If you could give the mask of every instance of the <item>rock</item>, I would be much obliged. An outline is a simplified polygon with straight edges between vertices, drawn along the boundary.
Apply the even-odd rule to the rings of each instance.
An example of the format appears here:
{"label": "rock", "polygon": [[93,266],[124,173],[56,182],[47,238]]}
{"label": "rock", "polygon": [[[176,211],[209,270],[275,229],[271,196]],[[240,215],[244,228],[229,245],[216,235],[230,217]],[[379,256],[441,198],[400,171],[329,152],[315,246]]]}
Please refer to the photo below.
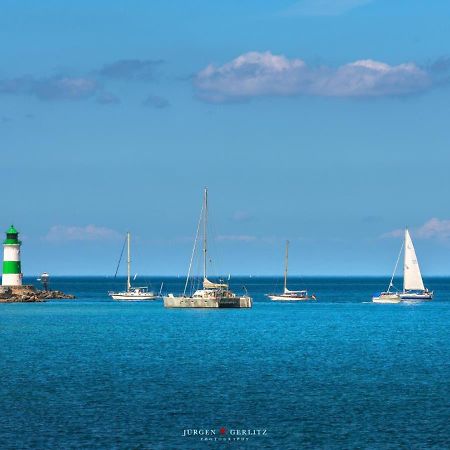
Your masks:
{"label": "rock", "polygon": [[6,299],[10,298],[12,294],[12,290],[9,287],[5,286],[1,286],[0,289],[0,299]]}
{"label": "rock", "polygon": [[43,302],[52,299],[74,299],[75,295],[66,294],[61,291],[45,291],[37,290],[34,286],[28,285],[22,286],[0,286],[0,302]]}

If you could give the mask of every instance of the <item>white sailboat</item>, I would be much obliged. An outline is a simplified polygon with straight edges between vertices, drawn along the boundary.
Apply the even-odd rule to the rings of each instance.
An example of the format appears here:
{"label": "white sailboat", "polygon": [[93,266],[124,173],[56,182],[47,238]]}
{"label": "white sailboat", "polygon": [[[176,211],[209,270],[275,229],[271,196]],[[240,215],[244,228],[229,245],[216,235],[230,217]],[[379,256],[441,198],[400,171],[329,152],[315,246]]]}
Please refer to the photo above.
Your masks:
{"label": "white sailboat", "polygon": [[316,300],[316,297],[313,295],[310,296],[306,290],[289,290],[287,287],[288,265],[289,253],[289,241],[286,241],[285,265],[284,278],[284,288],[282,293],[276,294],[266,294],[270,299],[274,301],[299,301]]}
{"label": "white sailboat", "polygon": [[[424,287],[423,281],[413,243],[408,229],[405,229],[404,241],[403,241],[387,291],[373,297],[372,301],[376,303],[399,303],[404,300],[432,300],[433,296],[433,292]],[[404,248],[404,261],[403,292],[396,291],[393,282],[400,258]]]}
{"label": "white sailboat", "polygon": [[[171,293],[164,297],[164,306],[168,308],[252,308],[252,299],[248,295],[238,296],[230,290],[228,284],[223,282],[215,283],[209,280],[207,274],[207,231],[208,209],[208,193],[205,187],[204,194],[203,204],[199,220],[188,272],[184,289],[183,295],[179,296],[175,296]],[[193,261],[199,236],[200,226],[203,221],[203,277],[202,288],[195,291],[192,296],[187,295],[187,290],[190,278]]]}
{"label": "white sailboat", "polygon": [[131,237],[129,231],[127,234],[127,278],[126,291],[118,292],[113,292],[111,291],[107,294],[115,300],[129,301],[133,301],[152,300],[158,297],[154,292],[148,290],[148,287],[131,287],[131,262],[130,243]]}

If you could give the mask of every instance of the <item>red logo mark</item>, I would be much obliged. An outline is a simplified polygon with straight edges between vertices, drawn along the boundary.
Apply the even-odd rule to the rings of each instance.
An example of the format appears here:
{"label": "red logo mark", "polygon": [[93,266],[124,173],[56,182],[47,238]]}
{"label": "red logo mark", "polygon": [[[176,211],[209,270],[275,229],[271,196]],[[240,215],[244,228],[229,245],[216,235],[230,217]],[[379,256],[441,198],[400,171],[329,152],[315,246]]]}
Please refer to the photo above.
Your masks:
{"label": "red logo mark", "polygon": [[227,431],[225,427],[221,427],[219,431],[221,435],[222,433],[222,435],[226,434]]}

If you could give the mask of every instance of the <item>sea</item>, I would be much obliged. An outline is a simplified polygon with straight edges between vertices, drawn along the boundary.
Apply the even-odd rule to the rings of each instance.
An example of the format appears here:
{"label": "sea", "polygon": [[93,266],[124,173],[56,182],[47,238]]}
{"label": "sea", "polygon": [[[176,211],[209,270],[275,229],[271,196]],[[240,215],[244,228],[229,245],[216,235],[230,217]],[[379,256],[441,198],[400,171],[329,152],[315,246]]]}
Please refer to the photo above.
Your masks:
{"label": "sea", "polygon": [[[77,299],[23,304],[0,304],[0,449],[7,449],[264,449],[450,449],[450,278],[427,278],[425,284],[436,292],[433,302],[383,305],[370,303],[372,295],[386,289],[388,278],[332,277],[290,278],[290,289],[306,288],[317,296],[317,302],[291,303],[271,302],[264,294],[282,289],[281,279],[231,276],[230,285],[238,293],[248,292],[254,299],[253,309],[165,309],[161,300],[129,303],[111,301],[106,292],[124,288],[125,279],[106,277],[55,277],[50,280],[51,288],[74,294]],[[184,278],[156,277],[136,280],[139,285],[149,284],[158,292],[163,281],[163,292],[182,293]],[[31,277],[24,282],[38,284]]]}

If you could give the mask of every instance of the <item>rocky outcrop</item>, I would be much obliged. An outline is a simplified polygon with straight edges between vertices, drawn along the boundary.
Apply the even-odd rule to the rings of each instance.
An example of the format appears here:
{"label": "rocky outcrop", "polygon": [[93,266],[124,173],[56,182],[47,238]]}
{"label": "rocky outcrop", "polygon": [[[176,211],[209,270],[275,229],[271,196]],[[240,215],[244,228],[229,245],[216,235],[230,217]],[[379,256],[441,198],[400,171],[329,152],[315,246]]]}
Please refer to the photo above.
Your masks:
{"label": "rocky outcrop", "polygon": [[38,290],[33,286],[29,285],[23,286],[0,286],[0,303],[17,302],[43,302],[54,299],[74,299],[75,296],[58,291],[50,290],[46,291]]}

